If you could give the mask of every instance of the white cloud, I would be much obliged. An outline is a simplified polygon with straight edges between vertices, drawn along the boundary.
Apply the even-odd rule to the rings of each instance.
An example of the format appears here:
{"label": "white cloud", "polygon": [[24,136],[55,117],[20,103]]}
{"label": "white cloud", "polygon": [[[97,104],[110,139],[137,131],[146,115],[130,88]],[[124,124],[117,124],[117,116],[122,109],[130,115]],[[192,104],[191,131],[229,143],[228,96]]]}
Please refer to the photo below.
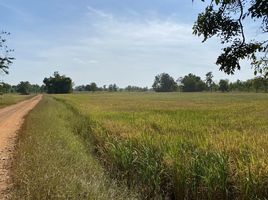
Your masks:
{"label": "white cloud", "polygon": [[87,8],[89,12],[88,14],[92,14],[100,17],[112,20],[113,19],[113,15],[107,13],[101,10],[93,8],[94,7],[88,6],[87,7]]}
{"label": "white cloud", "polygon": [[[218,43],[214,44],[215,40],[212,40],[204,45],[201,40],[192,35],[192,24],[183,24],[170,17],[165,18],[159,17],[154,13],[154,17],[132,18],[121,18],[105,11],[88,6],[88,10],[83,19],[75,24],[71,24],[67,26],[57,28],[62,31],[55,36],[52,44],[49,39],[42,38],[42,42],[40,44],[40,36],[28,38],[28,41],[38,41],[37,45],[31,44],[34,48],[28,50],[37,58],[48,58],[38,61],[27,61],[28,66],[42,66],[46,74],[52,74],[54,69],[48,68],[46,66],[61,66],[57,70],[73,77],[76,84],[81,84],[86,83],[90,80],[96,82],[101,85],[112,83],[116,83],[122,86],[131,85],[151,86],[152,80],[157,73],[166,72],[177,78],[191,72],[195,73],[202,76],[209,71],[215,71],[216,76],[224,75],[217,72],[217,68],[214,64],[217,55],[219,51]],[[21,43],[21,50],[25,50],[24,45]],[[136,12],[134,16],[138,15]]]}

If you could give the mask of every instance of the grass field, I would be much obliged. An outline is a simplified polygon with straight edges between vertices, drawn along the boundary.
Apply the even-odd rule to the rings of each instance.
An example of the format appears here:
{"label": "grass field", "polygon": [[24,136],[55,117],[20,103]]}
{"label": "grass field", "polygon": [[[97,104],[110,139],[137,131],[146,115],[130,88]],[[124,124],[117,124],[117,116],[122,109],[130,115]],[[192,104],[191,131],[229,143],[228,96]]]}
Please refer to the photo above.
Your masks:
{"label": "grass field", "polygon": [[[198,199],[265,199],[268,195],[268,94],[259,94],[183,93],[96,93],[94,94],[56,95],[58,102],[69,106],[76,116],[85,117],[88,125],[81,129],[87,129],[79,136],[94,145],[94,151],[112,177],[121,180],[129,186],[138,188],[145,199],[155,198]],[[74,123],[69,118],[68,123]]]}
{"label": "grass field", "polygon": [[34,95],[27,95],[11,94],[3,94],[5,95],[0,95],[0,108],[1,108],[14,104],[27,99],[32,97]]}

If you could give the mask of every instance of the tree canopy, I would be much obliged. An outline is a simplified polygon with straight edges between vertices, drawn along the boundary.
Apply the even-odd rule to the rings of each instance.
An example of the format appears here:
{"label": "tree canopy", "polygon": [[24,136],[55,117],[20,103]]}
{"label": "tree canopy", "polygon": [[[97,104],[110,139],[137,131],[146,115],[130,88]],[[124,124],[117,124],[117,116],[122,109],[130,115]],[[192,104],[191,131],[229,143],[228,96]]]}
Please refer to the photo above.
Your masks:
{"label": "tree canopy", "polygon": [[219,82],[219,90],[222,92],[227,92],[229,88],[229,81],[227,80],[221,79]]}
{"label": "tree canopy", "polygon": [[208,88],[212,91],[213,80],[213,76],[212,72],[208,72],[206,75],[205,83],[206,83],[207,88]]}
{"label": "tree canopy", "polygon": [[29,95],[30,93],[31,88],[31,84],[27,81],[23,82],[25,81],[21,81],[17,86],[17,89],[16,87],[17,92],[23,95]]}
{"label": "tree canopy", "polygon": [[174,79],[170,75],[166,73],[162,73],[162,74],[157,75],[155,78],[154,82],[152,86],[155,91],[158,92],[172,92],[176,90],[177,88],[177,84]]}
{"label": "tree canopy", "polygon": [[[235,71],[241,69],[240,61],[247,58],[247,59],[251,60],[251,64],[254,69],[255,76],[258,73],[268,76],[268,42],[267,37],[268,29],[268,0],[212,0],[203,13],[199,14],[198,18],[193,27],[193,34],[204,37],[203,42],[212,37],[215,36],[219,37],[224,47],[221,54],[217,59],[216,64],[219,65],[221,70],[228,74],[234,74]],[[259,38],[266,38],[257,40],[255,39],[247,38],[245,28],[249,20],[252,20],[256,25],[259,21],[259,29],[263,35]]]}
{"label": "tree canopy", "polygon": [[14,50],[9,49],[6,43],[7,41],[5,36],[11,35],[10,34],[10,33],[2,31],[1,33],[0,31],[0,72],[5,72],[3,73],[8,74],[8,71],[9,67],[12,63],[14,59],[14,58],[9,56],[9,53],[13,51]]}
{"label": "tree canopy", "polygon": [[53,77],[45,78],[43,81],[43,82],[45,85],[45,90],[48,92],[46,93],[54,94],[58,94],[71,93],[72,89],[72,79],[64,75],[60,75],[58,72],[54,72],[54,76]]}
{"label": "tree canopy", "polygon": [[205,84],[200,77],[195,75],[191,73],[187,75],[182,78],[181,81],[182,87],[184,92],[196,92],[205,90],[206,86]]}
{"label": "tree canopy", "polygon": [[115,92],[119,90],[119,87],[115,84],[110,84],[108,87],[108,91],[111,92]]}

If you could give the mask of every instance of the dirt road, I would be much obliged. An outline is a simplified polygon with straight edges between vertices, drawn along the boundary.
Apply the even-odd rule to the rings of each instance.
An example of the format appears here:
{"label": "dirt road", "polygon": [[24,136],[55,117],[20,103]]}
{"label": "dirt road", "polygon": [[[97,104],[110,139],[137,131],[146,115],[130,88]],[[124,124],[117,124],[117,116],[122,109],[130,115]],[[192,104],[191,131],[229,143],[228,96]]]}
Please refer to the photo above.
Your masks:
{"label": "dirt road", "polygon": [[16,133],[19,129],[23,122],[24,117],[29,111],[33,109],[42,98],[42,95],[39,95],[32,98],[33,99],[26,100],[14,105],[0,109],[0,200],[4,199],[8,199],[8,191],[11,185],[9,173],[9,170],[11,166],[12,156],[14,150],[16,137]]}

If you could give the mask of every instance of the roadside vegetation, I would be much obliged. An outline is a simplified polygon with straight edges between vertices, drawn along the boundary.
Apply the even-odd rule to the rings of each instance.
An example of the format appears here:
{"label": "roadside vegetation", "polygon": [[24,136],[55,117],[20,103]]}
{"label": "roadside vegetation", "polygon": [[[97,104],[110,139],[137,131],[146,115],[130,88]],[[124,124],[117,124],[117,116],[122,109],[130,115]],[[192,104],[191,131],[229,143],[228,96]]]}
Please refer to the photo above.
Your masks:
{"label": "roadside vegetation", "polygon": [[134,199],[134,195],[127,192],[123,186],[119,188],[111,179],[107,178],[102,167],[92,155],[92,150],[90,140],[84,141],[81,136],[86,134],[88,122],[78,115],[72,110],[65,105],[52,99],[46,95],[36,108],[27,116],[24,124],[19,134],[18,144],[12,171],[13,177],[14,187],[12,199],[110,199]]}
{"label": "roadside vegetation", "polygon": [[[83,134],[83,139],[94,144],[94,151],[112,177],[127,183],[130,188],[137,186],[145,199],[159,198],[194,199],[265,199],[268,195],[268,181],[267,177],[268,171],[268,159],[267,155],[268,147],[268,109],[268,95],[260,94],[185,93],[95,93],[95,94],[58,95],[54,97],[69,106],[77,113],[86,117],[90,125]],[[74,123],[69,118],[68,123]],[[36,127],[35,130],[41,129]]]}
{"label": "roadside vegetation", "polygon": [[30,98],[34,96],[32,95],[26,96],[15,94],[3,94],[1,95],[0,96],[0,108],[1,108],[14,104],[19,102]]}

